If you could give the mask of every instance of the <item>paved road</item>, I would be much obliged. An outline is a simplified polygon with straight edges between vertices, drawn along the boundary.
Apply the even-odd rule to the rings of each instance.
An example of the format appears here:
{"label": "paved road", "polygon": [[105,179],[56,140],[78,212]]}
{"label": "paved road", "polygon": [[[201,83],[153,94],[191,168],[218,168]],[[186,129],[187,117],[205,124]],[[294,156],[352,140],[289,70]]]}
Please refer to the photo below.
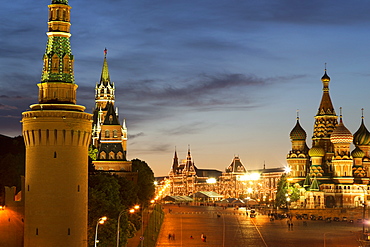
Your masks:
{"label": "paved road", "polygon": [[[361,245],[357,240],[362,229],[362,224],[358,223],[351,224],[343,222],[338,222],[326,223],[323,221],[308,221],[305,227],[302,220],[293,220],[294,225],[292,230],[288,228],[286,220],[275,220],[272,223],[266,215],[259,215],[255,218],[251,218],[245,215],[245,210],[223,209],[219,207],[206,207],[165,205],[164,208],[166,214],[157,243],[157,247],[196,247],[200,246],[205,247],[246,247],[278,247],[282,246],[287,247],[310,247],[315,246],[334,247],[356,247]],[[206,242],[201,241],[201,233],[207,236]],[[175,239],[169,239],[169,234],[175,235]]]}
{"label": "paved road", "polygon": [[0,247],[14,247],[23,246],[23,222],[21,222],[21,216],[15,212],[7,208],[8,209],[2,210],[0,210]]}

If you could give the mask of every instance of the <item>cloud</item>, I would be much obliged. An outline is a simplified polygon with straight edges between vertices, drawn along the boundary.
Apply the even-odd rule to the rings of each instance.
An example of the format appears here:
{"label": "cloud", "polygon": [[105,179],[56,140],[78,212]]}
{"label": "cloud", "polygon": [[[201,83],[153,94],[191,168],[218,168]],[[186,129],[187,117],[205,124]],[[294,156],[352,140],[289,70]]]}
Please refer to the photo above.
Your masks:
{"label": "cloud", "polygon": [[173,135],[171,136],[185,135],[203,133],[201,132],[208,128],[211,127],[201,122],[194,122],[192,123],[190,122],[184,125],[177,126],[174,128],[169,128],[160,130],[161,132],[167,136]]}
{"label": "cloud", "polygon": [[128,139],[132,140],[139,137],[144,136],[146,135],[142,132],[140,132],[136,134],[128,134]]}
{"label": "cloud", "polygon": [[6,105],[0,103],[0,110],[10,110],[19,109],[15,106],[12,106]]}

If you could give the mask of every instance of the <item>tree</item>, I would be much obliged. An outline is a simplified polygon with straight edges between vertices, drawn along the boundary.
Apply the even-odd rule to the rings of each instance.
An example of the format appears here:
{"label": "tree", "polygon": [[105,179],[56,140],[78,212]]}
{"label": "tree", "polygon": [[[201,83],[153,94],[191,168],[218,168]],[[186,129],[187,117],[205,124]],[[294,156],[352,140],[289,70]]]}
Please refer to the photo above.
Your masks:
{"label": "tree", "polygon": [[137,194],[140,204],[147,207],[150,201],[154,196],[155,191],[154,180],[154,174],[153,172],[146,162],[142,161],[138,159],[134,159],[133,161],[132,159],[132,170],[138,172],[138,179],[137,184],[138,190],[138,194]]}
{"label": "tree", "polygon": [[290,198],[290,202],[294,202],[300,199],[300,190],[301,186],[297,183],[293,184],[289,183],[286,172],[281,177],[279,181],[278,181],[276,198],[275,202],[275,206],[280,207],[286,207],[287,205],[287,200],[288,196]]}

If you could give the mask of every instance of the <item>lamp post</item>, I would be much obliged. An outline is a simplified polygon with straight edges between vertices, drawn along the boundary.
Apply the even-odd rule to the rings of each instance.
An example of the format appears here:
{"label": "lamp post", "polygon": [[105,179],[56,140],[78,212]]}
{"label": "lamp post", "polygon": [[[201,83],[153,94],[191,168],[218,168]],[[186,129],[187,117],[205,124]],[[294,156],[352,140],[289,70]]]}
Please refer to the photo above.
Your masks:
{"label": "lamp post", "polygon": [[97,238],[98,228],[99,224],[104,224],[104,223],[107,219],[107,217],[106,216],[99,218],[99,220],[97,221],[96,228],[95,237],[94,246],[96,247],[97,245],[98,240]]}
{"label": "lamp post", "polygon": [[[120,235],[120,219],[122,215],[122,214],[126,212],[126,209],[125,209],[121,211],[118,217],[117,232],[117,245],[115,246],[119,247]],[[129,210],[129,213],[134,213],[135,211],[135,209],[133,208]]]}

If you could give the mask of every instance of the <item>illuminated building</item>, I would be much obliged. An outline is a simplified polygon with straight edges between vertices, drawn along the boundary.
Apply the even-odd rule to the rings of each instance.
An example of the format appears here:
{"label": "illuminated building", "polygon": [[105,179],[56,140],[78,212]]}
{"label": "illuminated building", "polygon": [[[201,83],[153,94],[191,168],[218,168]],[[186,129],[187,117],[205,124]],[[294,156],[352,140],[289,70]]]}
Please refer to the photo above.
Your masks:
{"label": "illuminated building", "polygon": [[84,112],[85,106],[76,105],[76,90],[78,86],[75,84],[73,68],[74,58],[71,52],[70,41],[70,7],[67,0],[53,0],[49,7],[49,13],[46,51],[43,57],[43,67],[41,81],[38,85],[39,89],[38,104],[30,105],[30,110],[22,113],[23,135],[26,147],[25,201],[24,243],[24,247],[41,246],[63,246],[76,247],[87,246],[87,241],[88,169],[88,148],[91,138],[91,127],[92,115]]}
{"label": "illuminated building", "polygon": [[[300,183],[305,190],[304,198],[297,202],[297,207],[314,208],[355,207],[367,202],[367,196],[369,192],[368,182],[369,184],[370,134],[365,126],[363,115],[359,129],[353,134],[345,127],[341,112],[339,122],[329,94],[329,86],[330,78],[327,74],[325,68],[325,72],[321,80],[323,84],[323,93],[319,107],[315,119],[312,140],[312,146],[310,149],[306,143],[307,134],[301,126],[298,118],[295,126],[290,133],[290,138],[292,143],[292,147],[287,156],[287,162],[292,171],[289,174],[292,183]],[[355,149],[350,151],[351,142],[355,145]]]}
{"label": "illuminated building", "polygon": [[115,85],[110,79],[107,60],[107,48],[104,51],[104,58],[100,82],[96,84],[95,91],[95,109],[93,114],[92,135],[92,145],[98,149],[97,158],[93,163],[96,170],[114,173],[120,176],[123,176],[133,181],[137,181],[137,172],[132,172],[132,162],[127,160],[127,129],[125,119],[121,125],[119,121],[118,110],[114,105],[115,99]]}
{"label": "illuminated building", "polygon": [[275,200],[278,181],[284,172],[284,168],[276,168],[251,170],[247,170],[238,156],[234,157],[230,165],[226,167],[225,172],[212,169],[200,169],[195,166],[191,159],[190,149],[188,149],[187,159],[180,162],[175,151],[173,162],[168,179],[165,180],[168,187],[167,194],[173,196],[189,196],[201,191],[213,191],[221,195],[225,198],[236,198],[251,199],[261,203],[270,204]]}

